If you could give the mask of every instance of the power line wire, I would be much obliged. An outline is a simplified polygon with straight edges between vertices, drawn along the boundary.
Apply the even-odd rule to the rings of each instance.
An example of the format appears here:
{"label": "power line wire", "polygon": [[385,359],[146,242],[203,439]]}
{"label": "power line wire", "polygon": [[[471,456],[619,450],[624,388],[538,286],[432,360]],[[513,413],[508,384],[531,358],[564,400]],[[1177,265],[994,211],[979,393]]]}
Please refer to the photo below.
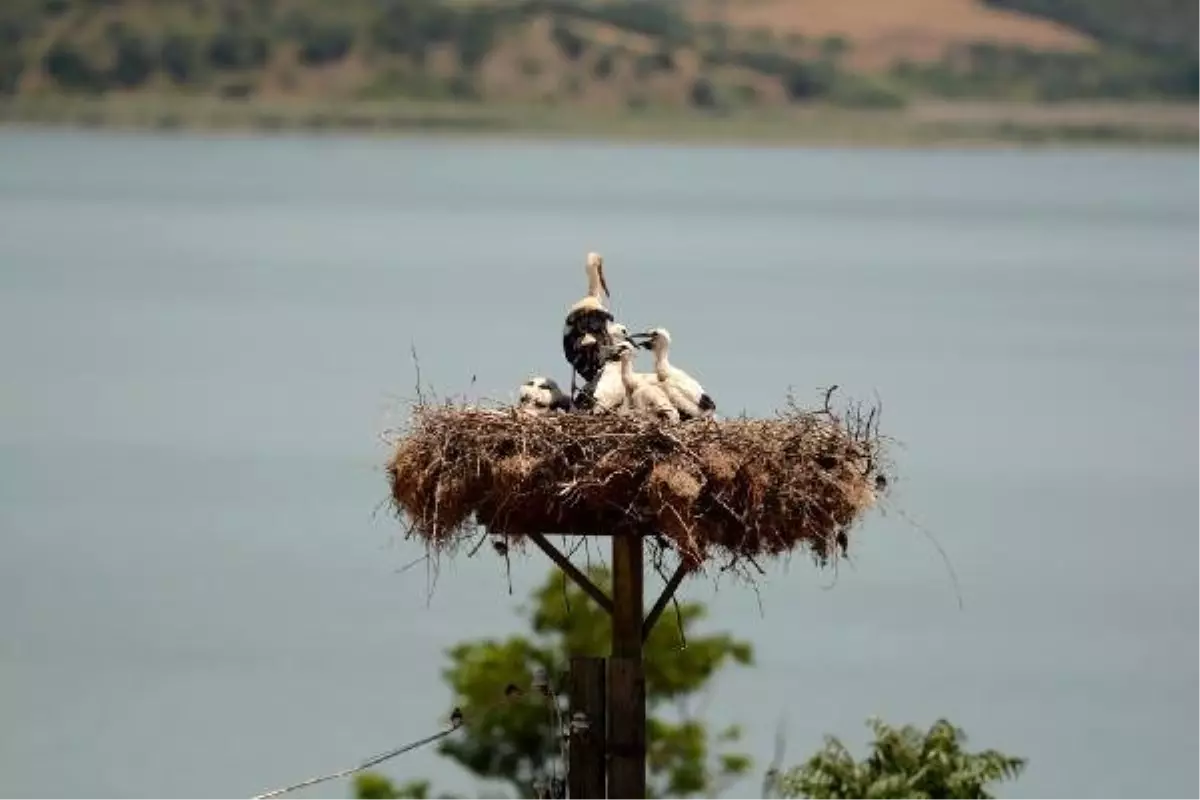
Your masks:
{"label": "power line wire", "polygon": [[446,737],[458,730],[463,724],[461,716],[456,716],[452,721],[449,728],[387,752],[371,758],[355,766],[333,773],[312,778],[255,796],[252,800],[264,800],[286,794],[296,790],[353,774],[373,767],[385,761],[434,742]]}
{"label": "power line wire", "polygon": [[[265,800],[283,795],[297,790],[354,774],[371,768],[385,761],[440,740],[449,736],[464,726],[466,721],[460,708],[455,708],[450,717],[449,727],[418,740],[375,756],[352,767],[328,774],[312,778],[254,796],[251,800]],[[482,709],[478,716],[482,716],[498,707],[518,698],[524,694],[515,684],[509,684],[502,699]]]}

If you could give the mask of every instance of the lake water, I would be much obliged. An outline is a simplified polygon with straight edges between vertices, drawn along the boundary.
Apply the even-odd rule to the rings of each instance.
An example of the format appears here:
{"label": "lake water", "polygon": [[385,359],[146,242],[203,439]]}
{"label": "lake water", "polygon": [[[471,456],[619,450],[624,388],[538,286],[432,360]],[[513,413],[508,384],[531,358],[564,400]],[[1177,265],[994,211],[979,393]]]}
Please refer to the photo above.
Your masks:
{"label": "lake water", "polygon": [[[758,667],[722,673],[704,712],[715,723],[742,722],[762,767],[782,713],[787,719],[787,761],[800,762],[829,732],[862,744],[868,715],[925,725],[943,714],[967,730],[975,747],[999,747],[1032,760],[1008,796],[1195,796],[1197,792],[1197,292],[1197,156],[1188,153],[767,150],[340,138],[167,137],[7,131],[0,146],[0,794],[31,796],[245,796],[344,765],[436,730],[452,701],[440,680],[445,648],[460,640],[518,631],[516,605],[549,569],[537,552],[515,561],[511,599],[503,566],[491,555],[445,563],[431,597],[424,569],[397,572],[422,552],[377,505],[386,495],[379,436],[414,383],[410,346],[436,390],[504,398],[531,371],[569,378],[558,344],[563,312],[583,292],[583,255],[603,252],[617,315],[634,327],[669,326],[677,362],[699,374],[724,412],[770,413],[791,386],[804,398],[835,382],[853,397],[884,399],[884,431],[904,441],[890,513],[868,517],[835,581],[800,558],[772,567],[759,592],[706,577],[684,585],[685,597],[712,602],[710,629],[733,630],[756,645]],[[428,777],[443,791],[473,792],[476,782],[429,749],[386,765],[394,778]],[[944,545],[961,585],[963,609],[938,552],[916,522]],[[347,797],[344,781],[309,793]],[[730,793],[756,793],[758,774]]]}

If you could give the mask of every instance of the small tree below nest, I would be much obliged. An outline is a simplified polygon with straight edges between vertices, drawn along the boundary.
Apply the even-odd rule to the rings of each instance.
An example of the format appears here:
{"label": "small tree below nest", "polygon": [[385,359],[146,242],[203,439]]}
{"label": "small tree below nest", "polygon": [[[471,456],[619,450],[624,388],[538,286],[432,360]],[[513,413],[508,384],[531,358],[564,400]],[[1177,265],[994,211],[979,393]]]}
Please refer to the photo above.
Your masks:
{"label": "small tree below nest", "polygon": [[898,729],[874,718],[869,721],[875,733],[870,756],[857,763],[845,745],[835,737],[827,737],[825,747],[802,765],[781,776],[776,783],[781,796],[791,798],[992,798],[987,788],[991,783],[1018,778],[1026,764],[1025,759],[990,750],[973,753],[965,751],[966,735],[945,720],[939,720],[925,733],[910,724]]}
{"label": "small tree below nest", "polygon": [[[740,739],[740,730],[731,727],[713,736],[703,721],[691,717],[688,705],[721,669],[731,663],[750,665],[754,659],[751,645],[725,634],[699,634],[693,630],[708,612],[701,603],[680,603],[678,621],[670,610],[652,631],[644,650],[648,715],[648,797],[713,796],[750,769],[751,761],[747,755],[723,750]],[[485,707],[510,684],[528,686],[534,669],[544,668],[554,684],[567,669],[569,655],[603,655],[608,649],[610,617],[555,570],[524,607],[533,635],[460,643],[449,650],[450,664],[443,674],[462,708]],[[484,780],[506,783],[517,797],[534,797],[533,782],[545,778],[544,767],[559,754],[559,744],[549,731],[544,705],[526,703],[495,709],[481,716],[442,744],[439,751]],[[587,571],[595,584],[608,589],[608,570],[596,568]]]}

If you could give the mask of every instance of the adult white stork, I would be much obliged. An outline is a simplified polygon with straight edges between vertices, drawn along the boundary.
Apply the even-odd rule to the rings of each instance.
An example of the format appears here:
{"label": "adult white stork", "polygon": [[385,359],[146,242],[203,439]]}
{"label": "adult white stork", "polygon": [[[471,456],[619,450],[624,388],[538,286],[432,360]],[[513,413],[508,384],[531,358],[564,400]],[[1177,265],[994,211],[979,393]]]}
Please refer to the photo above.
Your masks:
{"label": "adult white stork", "polygon": [[[570,308],[565,321],[562,340],[564,355],[572,367],[571,392],[575,393],[575,374],[582,376],[585,382],[592,382],[603,367],[604,349],[613,342],[607,326],[615,320],[604,304],[601,297],[609,297],[609,292],[604,275],[602,257],[597,252],[588,253],[585,267],[588,283],[587,294]],[[589,346],[583,339],[590,334],[598,346]]]}
{"label": "adult white stork", "polygon": [[613,349],[621,364],[621,374],[622,382],[630,408],[636,413],[650,414],[665,422],[679,422],[681,418],[680,413],[669,397],[661,382],[641,379],[633,370],[633,362],[636,352],[636,347],[632,342],[624,341],[615,345]]}
{"label": "adult white stork", "polygon": [[698,381],[686,372],[670,364],[668,355],[671,339],[669,332],[664,328],[656,328],[644,333],[645,341],[641,346],[652,351],[654,355],[655,373],[662,388],[683,419],[692,419],[712,415],[716,408],[715,402]]}
{"label": "adult white stork", "polygon": [[554,380],[541,376],[535,376],[520,386],[518,405],[521,409],[532,413],[539,414],[557,410],[568,411],[572,408],[570,399],[560,388]]}

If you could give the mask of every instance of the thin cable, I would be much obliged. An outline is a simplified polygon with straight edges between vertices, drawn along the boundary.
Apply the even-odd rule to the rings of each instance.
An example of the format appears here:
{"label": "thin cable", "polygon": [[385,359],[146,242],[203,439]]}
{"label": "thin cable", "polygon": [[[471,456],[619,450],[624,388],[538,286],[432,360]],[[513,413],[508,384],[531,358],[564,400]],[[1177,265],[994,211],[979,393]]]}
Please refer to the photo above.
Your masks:
{"label": "thin cable", "polygon": [[[312,778],[281,788],[273,790],[254,796],[251,800],[266,800],[304,788],[351,775],[368,769],[390,759],[435,742],[449,736],[464,726],[466,721],[460,710],[456,708],[450,719],[450,727],[405,745],[375,756],[355,766],[336,772]],[[485,707],[478,716],[482,717],[486,713],[521,696],[521,690],[511,683],[506,689],[504,698]]]}
{"label": "thin cable", "polygon": [[457,719],[450,728],[431,735],[412,743],[376,756],[353,767],[329,774],[313,778],[255,796],[252,800],[263,800],[292,792],[296,790],[353,774],[370,768],[392,758],[439,740],[453,733],[462,726],[462,719]]}

